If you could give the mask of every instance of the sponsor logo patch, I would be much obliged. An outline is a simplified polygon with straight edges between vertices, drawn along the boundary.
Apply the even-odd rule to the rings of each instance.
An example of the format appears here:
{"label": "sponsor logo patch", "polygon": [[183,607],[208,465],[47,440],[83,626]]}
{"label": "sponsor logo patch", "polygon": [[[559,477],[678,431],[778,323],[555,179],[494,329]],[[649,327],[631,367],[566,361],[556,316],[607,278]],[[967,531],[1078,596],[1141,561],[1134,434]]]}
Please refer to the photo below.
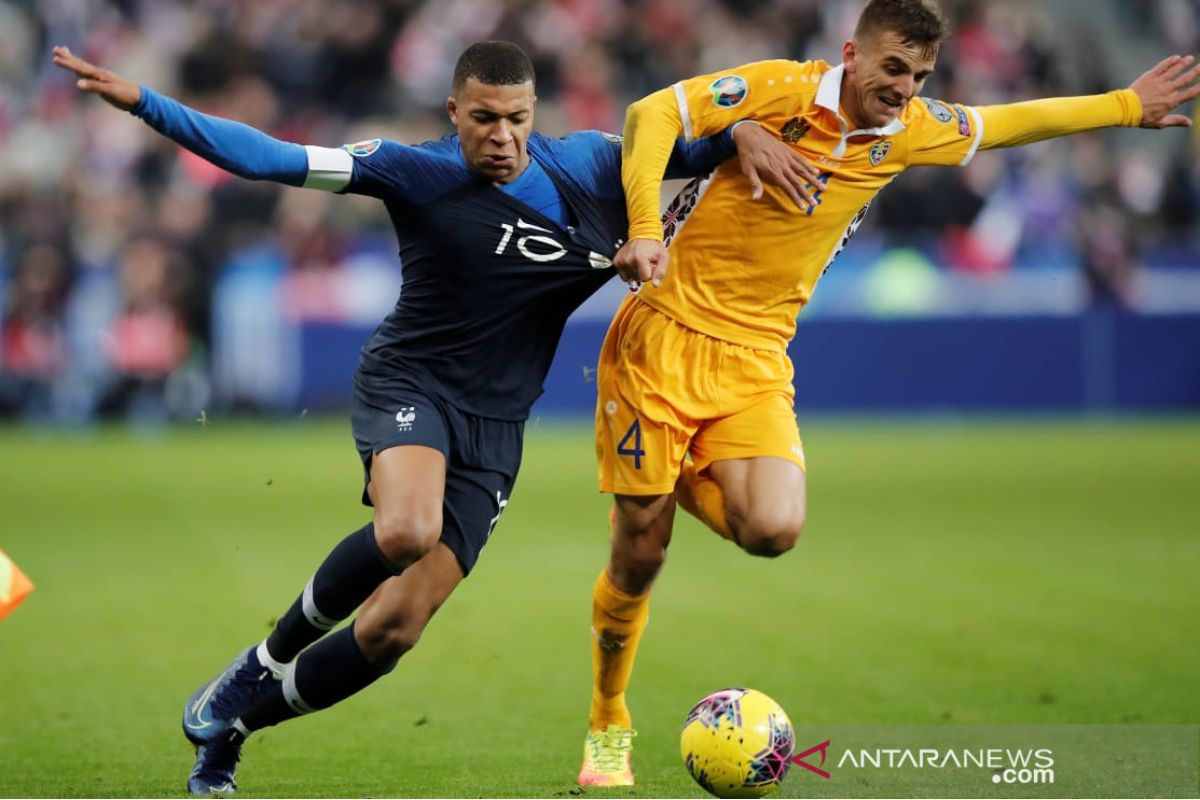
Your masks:
{"label": "sponsor logo patch", "polygon": [[892,148],[892,142],[888,140],[875,143],[870,149],[869,154],[870,162],[872,166],[878,166],[886,159]]}
{"label": "sponsor logo patch", "polygon": [[714,105],[724,108],[733,108],[743,102],[747,95],[748,89],[746,81],[738,75],[727,75],[717,79],[710,86]]}
{"label": "sponsor logo patch", "polygon": [[606,141],[615,144],[623,144],[623,137],[624,136],[602,131],[601,134]]}
{"label": "sponsor logo patch", "polygon": [[359,157],[363,157],[368,156],[375,152],[381,146],[381,139],[377,138],[376,139],[366,140],[350,144],[343,145],[344,147],[352,156]]}
{"label": "sponsor logo patch", "polygon": [[922,97],[920,99],[926,106],[933,117],[942,123],[947,124],[953,121],[954,117],[954,113],[945,104],[940,101],[928,98]]}
{"label": "sponsor logo patch", "polygon": [[781,130],[781,139],[785,142],[791,144],[795,144],[805,137],[811,128],[810,122],[802,119],[794,117],[786,123]]}

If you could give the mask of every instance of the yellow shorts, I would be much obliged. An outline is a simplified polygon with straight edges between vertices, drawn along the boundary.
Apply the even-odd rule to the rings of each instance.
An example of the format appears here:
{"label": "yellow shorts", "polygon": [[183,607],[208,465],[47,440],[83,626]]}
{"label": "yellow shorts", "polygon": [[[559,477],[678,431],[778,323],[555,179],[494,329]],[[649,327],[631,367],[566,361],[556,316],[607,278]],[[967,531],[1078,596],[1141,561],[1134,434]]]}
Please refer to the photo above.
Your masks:
{"label": "yellow shorts", "polygon": [[697,470],[703,471],[716,461],[767,456],[788,460],[805,469],[804,453],[794,411],[793,367],[786,352],[749,348],[715,339],[687,328],[631,295],[621,305],[607,334],[600,356],[597,377],[596,443],[601,491],[632,495],[658,495],[672,492],[685,454],[690,453]]}

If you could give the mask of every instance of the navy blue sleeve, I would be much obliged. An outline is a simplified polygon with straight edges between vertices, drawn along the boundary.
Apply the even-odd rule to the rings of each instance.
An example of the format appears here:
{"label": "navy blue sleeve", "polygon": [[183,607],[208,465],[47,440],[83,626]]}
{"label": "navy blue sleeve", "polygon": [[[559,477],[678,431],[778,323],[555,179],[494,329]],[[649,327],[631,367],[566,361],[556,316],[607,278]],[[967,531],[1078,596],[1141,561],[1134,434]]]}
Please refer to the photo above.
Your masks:
{"label": "navy blue sleeve", "polygon": [[306,180],[309,159],[303,146],[278,140],[250,126],[201,113],[142,85],[140,102],[130,111],[159,132],[212,163],[240,177],[257,180],[269,180],[300,187]]}
{"label": "navy blue sleeve", "polygon": [[344,191],[383,199],[394,198],[413,203],[425,202],[475,180],[460,156],[457,138],[452,136],[439,141],[412,146],[388,140],[377,139],[345,145],[346,149],[354,159],[350,182]]}
{"label": "navy blue sleeve", "polygon": [[[557,154],[557,158],[571,176],[586,191],[599,197],[618,197],[622,195],[621,166],[622,136],[594,131],[583,131],[558,139],[539,139]],[[737,153],[730,128],[718,134],[689,143],[682,138],[677,141],[665,174],[667,179],[688,178],[706,174]]]}
{"label": "navy blue sleeve", "polygon": [[676,179],[689,178],[707,174],[736,153],[731,126],[718,134],[689,142],[682,138],[677,140],[670,159],[667,165],[664,177],[668,179]]}

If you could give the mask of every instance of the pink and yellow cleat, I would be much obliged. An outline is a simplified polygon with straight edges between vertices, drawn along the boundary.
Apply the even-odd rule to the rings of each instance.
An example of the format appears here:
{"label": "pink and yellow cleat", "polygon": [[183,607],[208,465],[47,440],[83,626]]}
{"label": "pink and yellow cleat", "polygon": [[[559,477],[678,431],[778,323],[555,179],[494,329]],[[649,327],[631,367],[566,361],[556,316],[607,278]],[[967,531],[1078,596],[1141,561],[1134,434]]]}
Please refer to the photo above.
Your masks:
{"label": "pink and yellow cleat", "polygon": [[585,741],[583,762],[578,778],[579,785],[583,787],[612,787],[633,786],[635,782],[630,764],[632,740],[637,734],[634,730],[621,728],[616,725],[609,725],[604,731],[590,731]]}

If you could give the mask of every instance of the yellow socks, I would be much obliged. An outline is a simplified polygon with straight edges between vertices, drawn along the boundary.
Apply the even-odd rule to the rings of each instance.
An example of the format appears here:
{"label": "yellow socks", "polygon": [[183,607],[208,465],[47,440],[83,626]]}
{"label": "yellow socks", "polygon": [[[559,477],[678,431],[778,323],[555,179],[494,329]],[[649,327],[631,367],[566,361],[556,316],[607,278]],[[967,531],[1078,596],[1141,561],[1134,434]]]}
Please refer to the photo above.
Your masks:
{"label": "yellow socks", "polygon": [[724,508],[724,496],[720,486],[714,479],[700,476],[691,461],[685,461],[681,466],[681,471],[676,486],[676,496],[679,505],[706,525],[727,540],[736,541],[727,520]]}
{"label": "yellow socks", "polygon": [[605,730],[609,724],[627,729],[631,727],[631,718],[625,702],[625,693],[631,674],[638,644],[648,619],[649,592],[634,597],[616,588],[608,577],[607,568],[600,573],[594,587],[592,625],[593,692],[589,717],[589,730]]}

